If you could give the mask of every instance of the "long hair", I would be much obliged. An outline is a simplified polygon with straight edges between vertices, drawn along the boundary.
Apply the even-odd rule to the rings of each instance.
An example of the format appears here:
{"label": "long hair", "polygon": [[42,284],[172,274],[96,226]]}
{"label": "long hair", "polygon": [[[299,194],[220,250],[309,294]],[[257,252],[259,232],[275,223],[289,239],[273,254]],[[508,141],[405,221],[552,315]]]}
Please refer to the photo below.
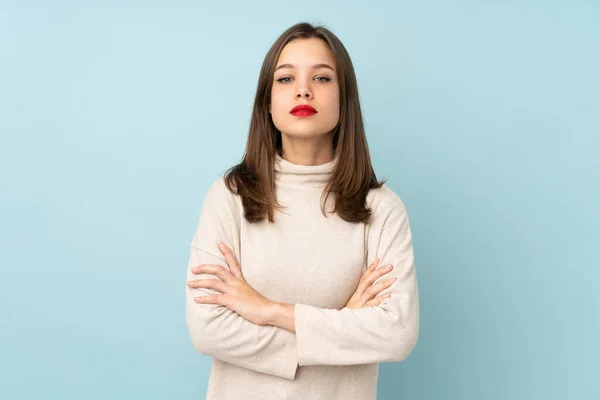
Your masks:
{"label": "long hair", "polygon": [[382,187],[386,180],[378,182],[371,163],[360,106],[358,90],[354,69],[348,52],[337,36],[323,26],[314,26],[306,22],[301,22],[290,27],[276,40],[266,55],[259,76],[245,152],[241,162],[227,170],[224,177],[227,188],[233,193],[240,195],[244,209],[244,216],[248,222],[258,222],[268,217],[269,222],[273,222],[274,208],[282,209],[276,197],[274,164],[277,154],[282,155],[282,141],[281,134],[273,123],[269,108],[274,72],[279,55],[286,44],[295,39],[316,38],[321,39],[331,51],[336,61],[336,66],[339,82],[340,113],[338,123],[334,129],[333,144],[335,155],[338,159],[332,175],[323,190],[321,210],[326,217],[325,206],[328,196],[334,193],[335,203],[332,213],[337,212],[342,219],[349,222],[369,222],[372,210],[366,207],[366,198],[370,189]]}

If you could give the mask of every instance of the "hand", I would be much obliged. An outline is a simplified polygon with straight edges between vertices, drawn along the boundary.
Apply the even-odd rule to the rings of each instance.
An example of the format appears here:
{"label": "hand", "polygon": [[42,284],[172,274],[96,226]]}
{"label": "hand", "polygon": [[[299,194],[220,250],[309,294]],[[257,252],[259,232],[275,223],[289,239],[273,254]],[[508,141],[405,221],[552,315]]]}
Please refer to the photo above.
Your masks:
{"label": "hand", "polygon": [[380,281],[376,285],[371,286],[378,278],[391,271],[393,267],[391,265],[387,265],[378,269],[375,269],[380,260],[378,257],[367,269],[361,278],[358,285],[357,289],[348,302],[345,307],[350,308],[362,308],[379,305],[383,301],[391,296],[391,293],[381,294],[375,297],[375,295],[391,285],[397,278],[392,278]]}
{"label": "hand", "polygon": [[223,293],[219,294],[207,295],[193,298],[195,302],[206,304],[220,304],[235,312],[247,320],[258,325],[266,325],[274,303],[262,296],[249,285],[245,280],[242,274],[241,269],[232,251],[226,245],[222,244],[219,247],[227,261],[230,271],[221,265],[205,264],[192,268],[194,274],[206,273],[216,275],[219,279],[204,279],[189,281],[186,284],[191,288],[207,288]]}

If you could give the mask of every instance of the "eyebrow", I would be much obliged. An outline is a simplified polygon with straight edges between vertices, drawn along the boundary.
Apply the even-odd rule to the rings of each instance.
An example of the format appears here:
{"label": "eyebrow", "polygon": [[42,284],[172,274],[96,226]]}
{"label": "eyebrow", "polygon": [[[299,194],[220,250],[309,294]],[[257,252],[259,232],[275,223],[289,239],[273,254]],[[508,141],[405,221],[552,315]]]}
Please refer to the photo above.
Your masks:
{"label": "eyebrow", "polygon": [[[329,65],[325,63],[319,63],[312,66],[313,69],[326,68],[327,68],[335,72],[334,68]],[[283,64],[277,67],[275,70],[276,71],[283,68],[295,68],[292,64],[286,63],[288,64]]]}

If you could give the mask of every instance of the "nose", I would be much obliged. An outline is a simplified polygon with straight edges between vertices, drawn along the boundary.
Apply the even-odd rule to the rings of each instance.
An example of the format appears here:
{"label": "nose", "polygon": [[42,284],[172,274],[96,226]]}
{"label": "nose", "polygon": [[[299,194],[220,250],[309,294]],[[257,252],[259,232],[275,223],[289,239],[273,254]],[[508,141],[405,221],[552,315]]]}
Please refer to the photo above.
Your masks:
{"label": "nose", "polygon": [[313,97],[312,92],[308,84],[304,83],[300,83],[297,88],[296,91],[296,98],[304,98],[309,99]]}

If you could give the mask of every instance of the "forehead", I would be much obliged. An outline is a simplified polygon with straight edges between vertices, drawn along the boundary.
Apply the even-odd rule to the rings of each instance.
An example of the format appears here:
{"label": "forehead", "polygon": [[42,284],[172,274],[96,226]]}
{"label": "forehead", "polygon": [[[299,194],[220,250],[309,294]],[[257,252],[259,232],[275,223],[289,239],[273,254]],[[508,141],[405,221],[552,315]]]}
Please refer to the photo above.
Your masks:
{"label": "forehead", "polygon": [[314,38],[308,39],[297,39],[290,42],[284,46],[277,61],[277,65],[285,63],[289,63],[294,65],[298,68],[306,67],[318,63],[326,63],[335,66],[335,59],[332,53],[324,42],[320,39]]}

